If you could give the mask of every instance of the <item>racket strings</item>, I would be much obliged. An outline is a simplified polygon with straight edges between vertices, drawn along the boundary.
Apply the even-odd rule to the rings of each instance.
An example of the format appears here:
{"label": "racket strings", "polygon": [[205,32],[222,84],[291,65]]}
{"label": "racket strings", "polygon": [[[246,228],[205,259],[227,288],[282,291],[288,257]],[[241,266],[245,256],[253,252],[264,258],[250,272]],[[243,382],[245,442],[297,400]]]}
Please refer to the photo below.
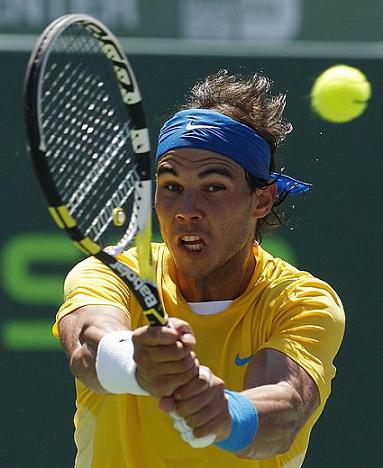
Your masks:
{"label": "racket strings", "polygon": [[[135,189],[136,184],[139,180],[139,175],[135,169],[130,171],[126,178],[119,186],[117,191],[112,195],[111,201],[110,199],[107,204],[98,214],[94,219],[89,227],[85,232],[86,236],[91,236],[94,240],[98,241],[108,227],[113,221],[113,208],[122,207]],[[129,236],[124,235],[124,243],[128,243],[127,241],[129,238],[129,243],[135,234],[129,233]]]}
{"label": "racket strings", "polygon": [[[78,65],[68,77],[66,83],[56,80],[48,87],[54,90],[55,84],[58,89],[53,99],[43,108],[44,124],[44,128],[51,134],[48,143],[62,143],[61,130],[64,135],[70,134],[70,137],[80,136],[82,141],[70,140],[66,141],[67,145],[63,147],[59,146],[56,149],[65,151],[66,148],[74,148],[77,152],[85,149],[81,142],[87,140],[87,134],[79,134],[79,130],[89,133],[95,128],[90,125],[94,121],[95,124],[104,122],[89,112],[89,124],[83,124],[83,118],[87,110],[92,111],[97,107],[94,103],[90,104],[86,101],[82,101],[78,99],[78,95],[87,90],[84,86],[88,86],[92,88],[92,92],[88,97],[91,102],[94,102],[100,94],[96,87],[102,85],[93,76],[93,79],[83,71],[78,76],[76,80],[73,79],[73,75],[78,69]],[[64,105],[64,109],[60,109],[54,101],[63,100],[70,97]],[[73,169],[72,175],[76,177],[76,172],[81,171],[81,159]],[[59,168],[54,166],[55,160],[51,161],[53,172]],[[52,93],[49,89],[42,103],[46,100],[46,96],[50,96]],[[68,160],[72,159],[74,155],[72,151],[68,155]],[[62,160],[57,160],[56,162],[62,167]],[[54,128],[46,129],[49,123]],[[75,98],[77,103],[70,104]],[[64,180],[67,187],[70,182]],[[66,89],[64,96],[60,94]],[[78,90],[74,94],[73,90]],[[49,75],[45,77],[48,79]],[[68,86],[63,86],[69,84]]]}
{"label": "racket strings", "polygon": [[[73,27],[66,33],[61,35],[57,45],[50,53],[42,86],[41,115],[48,164],[58,190],[81,229],[85,234],[100,243],[104,235],[109,236],[109,227],[116,231],[113,220],[113,208],[123,208],[128,212],[134,205],[132,194],[135,193],[135,185],[139,180],[130,140],[129,124],[110,62],[105,56],[96,40],[82,28]],[[124,232],[122,236],[124,242],[131,239],[134,234]],[[116,237],[121,240],[121,227]]]}
{"label": "racket strings", "polygon": [[[73,83],[70,87],[67,91],[68,95],[71,91],[70,88],[74,89],[76,87],[78,79],[84,77],[85,73],[80,68],[80,64],[70,69],[71,65],[70,63],[66,64],[57,77],[54,78],[54,73],[57,69],[57,64],[53,63],[51,69],[44,75],[44,80],[47,81],[53,78],[55,79],[50,85],[52,89],[48,89],[42,96],[42,103],[45,107],[44,108],[45,112],[50,116],[49,120],[43,121],[43,127],[49,124],[51,119],[57,118],[59,114],[62,114],[62,109],[58,106],[59,100],[62,96],[60,94],[60,90],[66,82]],[[53,93],[52,90],[56,90],[56,93]],[[77,77],[76,81],[73,80]]]}
{"label": "racket strings", "polygon": [[[70,196],[68,200],[68,204],[71,213],[77,212],[77,216],[83,219],[86,224],[92,224],[91,229],[87,229],[86,234],[88,235],[92,234],[97,241],[112,221],[112,217],[110,207],[122,206],[128,198],[134,188],[134,182],[139,178],[135,168],[125,175],[126,167],[117,165],[118,161],[115,157],[118,151],[120,151],[129,140],[125,129],[120,129],[118,133],[114,135],[109,132],[109,137],[106,141],[104,152],[101,151],[101,156],[89,172],[86,166],[76,165],[74,173],[65,181],[62,190],[66,190],[72,183],[73,178],[78,178],[83,181]],[[93,214],[90,208],[92,200],[88,195],[98,184],[98,190],[102,192],[107,185],[111,182],[108,177],[108,173],[122,180],[116,191],[103,209],[92,219]],[[115,125],[113,126],[114,132],[120,128]],[[97,159],[98,153],[94,153],[93,158]],[[109,216],[106,215],[109,210]],[[87,127],[86,123],[83,127]]]}
{"label": "racket strings", "polygon": [[[51,162],[52,172],[58,174],[64,171],[74,157],[76,152],[92,151],[92,159],[96,162],[89,172],[89,163],[86,158],[79,158],[73,166],[68,178],[58,178],[57,186],[61,193],[68,192],[69,204],[75,210],[80,203],[86,202],[85,196],[88,194],[105,170],[110,166],[111,174],[118,162],[108,156],[114,156],[116,137],[109,131],[111,126],[114,130],[119,129],[117,136],[124,134],[124,130],[110,123],[106,123],[91,113],[89,123],[83,123],[83,118],[76,119],[76,116],[84,116],[88,110],[93,110],[93,106],[98,108],[97,103],[89,105],[86,99],[70,109],[65,109],[66,112],[61,111],[57,116],[53,115],[51,129],[46,129],[51,135],[47,142],[51,148],[46,157],[53,155]],[[102,147],[90,137],[94,130],[94,124],[103,123],[107,132],[101,134],[105,143]],[[71,110],[74,116],[68,121],[65,117]],[[80,83],[77,87],[76,83],[69,85],[73,88],[78,88],[80,92],[82,91]],[[60,152],[67,152],[64,162],[60,157]],[[89,95],[91,101],[97,100],[97,96]],[[77,180],[81,181],[79,187],[72,183]],[[58,94],[65,88],[61,84]],[[104,177],[103,181],[106,186],[109,182]],[[49,113],[48,107],[45,113]]]}
{"label": "racket strings", "polygon": [[[52,104],[45,106],[43,101],[42,113],[44,122],[44,131],[49,136],[47,140],[48,149],[47,154],[53,175],[64,171],[74,157],[75,153],[74,150],[78,152],[82,149],[81,141],[75,137],[81,133],[82,119],[75,117],[84,113],[85,109],[82,109],[77,106],[69,108],[68,101],[62,110],[57,104],[51,111]],[[72,177],[68,178],[57,178],[60,190],[64,190],[70,186],[72,182],[72,178],[77,172],[81,170],[81,160],[79,160],[75,166],[71,167],[70,173]],[[61,97],[60,92],[63,88],[61,84],[56,94],[56,101],[60,97],[62,102],[66,97]],[[77,82],[74,80],[71,86],[74,90],[76,86]],[[61,154],[65,152],[66,158],[60,158]],[[64,182],[64,187],[60,186]],[[73,116],[68,115],[70,112]]]}
{"label": "racket strings", "polygon": [[[124,136],[125,130],[120,128],[120,132],[109,142],[107,139],[104,147],[95,147],[92,158],[95,162],[89,171],[87,165],[76,165],[70,179],[65,180],[62,189],[64,191],[68,191],[68,203],[74,211],[79,207],[81,203],[86,203],[86,197],[90,191],[95,189],[94,185],[102,183],[107,184],[108,169],[110,174],[117,169],[117,160],[112,158],[116,153],[129,139]],[[70,194],[72,179],[80,178],[81,182]],[[80,129],[87,130],[91,133],[93,132],[93,127],[88,127],[88,124],[84,124]],[[76,150],[81,151],[81,146]],[[98,190],[102,189],[99,185]]]}
{"label": "racket strings", "polygon": [[[84,176],[84,180],[69,200],[70,211],[77,211],[77,215],[84,219],[86,224],[90,224],[93,230],[87,229],[86,234],[93,233],[94,239],[98,240],[112,220],[112,208],[123,206],[135,187],[134,186],[135,181],[139,179],[135,165],[127,172],[127,168],[122,165],[118,165],[118,160],[115,156],[125,145],[128,140],[123,129],[121,129],[120,133],[113,137],[112,141],[106,146],[105,151],[98,162],[92,168],[89,173]],[[92,190],[97,186],[97,190],[101,192],[106,191],[109,184],[113,182],[113,179],[121,180],[115,192],[112,193],[110,198],[100,212],[93,216],[93,211],[91,208],[92,199],[89,195]],[[105,222],[104,227],[100,222]],[[99,234],[95,234],[99,228]]]}

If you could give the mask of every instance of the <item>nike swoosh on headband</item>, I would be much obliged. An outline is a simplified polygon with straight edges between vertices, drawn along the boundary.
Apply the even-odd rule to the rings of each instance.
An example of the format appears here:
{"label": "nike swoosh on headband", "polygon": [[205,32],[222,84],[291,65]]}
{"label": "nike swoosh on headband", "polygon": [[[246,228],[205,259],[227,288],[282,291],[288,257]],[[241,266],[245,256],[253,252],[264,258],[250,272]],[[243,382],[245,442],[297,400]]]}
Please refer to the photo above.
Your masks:
{"label": "nike swoosh on headband", "polygon": [[194,125],[192,121],[190,121],[185,125],[186,130],[201,129],[207,128],[205,129],[212,128],[218,128],[217,126],[209,125]]}
{"label": "nike swoosh on headband", "polygon": [[243,358],[240,357],[239,353],[237,353],[235,360],[235,364],[238,366],[242,366],[250,362],[252,359],[254,355],[253,354],[247,357]]}

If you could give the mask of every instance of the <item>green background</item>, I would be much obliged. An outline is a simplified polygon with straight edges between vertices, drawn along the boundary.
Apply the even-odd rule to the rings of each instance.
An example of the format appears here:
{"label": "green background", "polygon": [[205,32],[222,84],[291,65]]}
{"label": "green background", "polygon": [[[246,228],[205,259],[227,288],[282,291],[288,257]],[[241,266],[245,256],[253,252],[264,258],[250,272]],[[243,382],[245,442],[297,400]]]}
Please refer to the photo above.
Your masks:
{"label": "green background", "polygon": [[[95,16],[111,27],[116,34],[140,37],[155,37],[182,38],[185,33],[182,24],[182,13],[186,7],[190,7],[204,14],[206,5],[213,4],[217,11],[210,21],[216,19],[217,23],[206,29],[205,37],[216,37],[214,29],[220,27],[219,20],[224,19],[232,37],[240,35],[238,22],[242,14],[246,15],[246,11],[257,12],[273,11],[278,22],[275,10],[287,1],[290,8],[296,8],[298,13],[298,22],[296,31],[291,39],[315,41],[377,41],[382,40],[383,3],[379,0],[298,0],[292,1],[282,0],[201,0],[27,0],[0,0],[0,32],[9,33],[38,33],[54,18],[65,13],[83,11]],[[231,19],[226,16],[225,11],[231,13]]]}
{"label": "green background", "polygon": [[[370,54],[368,49],[357,59],[351,50],[343,56],[327,58],[325,49],[313,59],[309,49],[294,58],[294,50],[276,50],[271,54],[234,56],[216,55],[203,48],[193,55],[132,54],[131,58],[144,96],[150,130],[155,135],[164,119],[169,116],[182,101],[186,90],[198,79],[221,68],[229,68],[231,72],[261,70],[276,81],[275,91],[288,91],[287,116],[296,128],[278,153],[287,173],[314,183],[314,192],[303,198],[290,201],[296,206],[291,220],[294,230],[281,229],[276,237],[265,240],[272,250],[292,260],[298,267],[308,270],[333,285],[343,300],[347,316],[347,330],[342,348],[336,359],[337,373],[332,394],[323,415],[314,429],[305,467],[314,468],[364,467],[377,468],[383,466],[380,450],[382,434],[381,425],[382,352],[380,331],[383,325],[378,289],[381,285],[382,229],[381,211],[382,185],[381,113],[383,98],[380,57],[366,59]],[[28,53],[1,51],[2,72],[0,76],[1,104],[0,146],[2,150],[1,181],[2,228],[0,233],[1,315],[0,371],[1,379],[1,412],[0,468],[48,467],[65,468],[73,466],[72,418],[74,410],[74,388],[64,354],[58,351],[49,335],[49,327],[61,298],[61,286],[65,273],[81,257],[55,228],[47,213],[27,157],[22,116],[22,88]],[[373,95],[369,107],[363,116],[348,124],[336,125],[323,122],[310,111],[309,95],[313,80],[326,67],[340,62],[360,67],[372,83]]]}

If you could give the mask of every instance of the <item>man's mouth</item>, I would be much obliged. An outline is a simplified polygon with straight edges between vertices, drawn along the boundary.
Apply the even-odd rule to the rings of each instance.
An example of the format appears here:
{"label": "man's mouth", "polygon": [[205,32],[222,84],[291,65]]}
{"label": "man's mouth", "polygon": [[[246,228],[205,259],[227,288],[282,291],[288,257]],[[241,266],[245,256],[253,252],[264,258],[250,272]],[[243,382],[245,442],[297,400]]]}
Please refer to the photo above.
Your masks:
{"label": "man's mouth", "polygon": [[181,243],[188,251],[193,252],[197,252],[201,251],[203,246],[203,242],[201,238],[199,236],[195,235],[186,235],[181,237]]}

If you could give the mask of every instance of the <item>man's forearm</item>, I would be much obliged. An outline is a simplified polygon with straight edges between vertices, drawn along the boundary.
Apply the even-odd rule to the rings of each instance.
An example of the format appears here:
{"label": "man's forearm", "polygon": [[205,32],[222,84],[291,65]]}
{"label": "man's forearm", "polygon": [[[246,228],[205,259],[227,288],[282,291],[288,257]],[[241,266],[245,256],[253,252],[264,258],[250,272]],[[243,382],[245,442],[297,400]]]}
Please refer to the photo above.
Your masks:
{"label": "man's forearm", "polygon": [[105,389],[101,386],[98,380],[95,369],[95,351],[88,346],[87,343],[83,343],[82,345],[75,350],[72,354],[70,358],[70,369],[74,377],[81,381],[84,385],[94,392],[102,394],[103,393],[107,393]]}
{"label": "man's forearm", "polygon": [[252,389],[245,390],[242,394],[249,398],[255,406],[258,413],[259,421],[258,431],[249,446],[236,454],[241,458],[254,459],[263,459],[272,457],[289,449],[297,433],[304,423],[304,417],[302,400],[299,394],[292,386],[285,382],[272,385],[266,385]]}

